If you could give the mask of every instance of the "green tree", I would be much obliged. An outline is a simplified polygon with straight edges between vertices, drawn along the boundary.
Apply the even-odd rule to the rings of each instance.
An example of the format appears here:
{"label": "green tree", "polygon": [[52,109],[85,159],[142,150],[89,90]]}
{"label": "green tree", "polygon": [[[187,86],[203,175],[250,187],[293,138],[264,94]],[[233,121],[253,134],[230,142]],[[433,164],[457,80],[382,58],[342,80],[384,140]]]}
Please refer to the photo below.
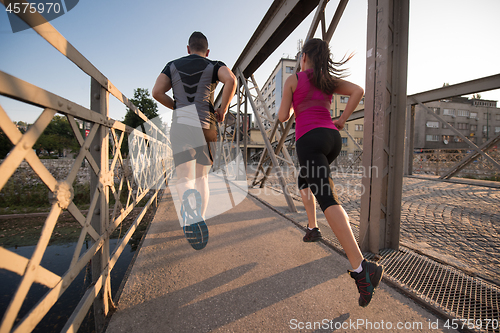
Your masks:
{"label": "green tree", "polygon": [[[134,98],[130,99],[131,102],[149,119],[153,119],[158,117],[158,105],[150,96],[148,89],[138,88],[134,90]],[[143,125],[145,121],[138,116],[134,111],[127,107],[127,112],[122,123],[136,129],[141,128],[141,130],[144,134],[146,132]],[[128,134],[124,139],[121,149],[123,155],[128,155]]]}
{"label": "green tree", "polygon": [[[156,102],[150,97],[148,89],[138,88],[134,90],[134,98],[129,100],[149,119],[152,119],[158,116],[158,106]],[[139,117],[134,111],[127,107],[127,112],[124,119],[123,123],[131,127],[136,128],[140,126],[144,123],[144,120]]]}
{"label": "green tree", "polygon": [[64,149],[70,149],[73,151],[77,150],[79,146],[67,119],[63,116],[56,115],[51,121],[37,141],[34,146],[38,155],[43,150],[47,151],[49,154],[56,152],[61,155]]}
{"label": "green tree", "polygon": [[[14,146],[4,132],[0,129],[0,159],[4,159]],[[22,134],[26,132],[30,125],[27,123],[23,121],[19,121],[14,123]]]}
{"label": "green tree", "polygon": [[14,146],[5,133],[0,129],[0,159],[4,159]]}
{"label": "green tree", "polygon": [[20,132],[24,134],[27,130],[29,127],[31,125],[23,121],[17,121],[19,122],[14,122],[17,126]]}

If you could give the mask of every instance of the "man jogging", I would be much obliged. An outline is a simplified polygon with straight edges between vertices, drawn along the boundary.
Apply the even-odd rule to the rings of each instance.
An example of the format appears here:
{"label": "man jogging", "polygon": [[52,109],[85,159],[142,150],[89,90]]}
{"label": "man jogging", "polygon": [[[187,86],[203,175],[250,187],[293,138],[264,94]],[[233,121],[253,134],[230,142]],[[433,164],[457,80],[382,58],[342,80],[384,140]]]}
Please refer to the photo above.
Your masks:
{"label": "man jogging", "polygon": [[[208,39],[200,32],[194,32],[189,39],[187,49],[189,55],[172,61],[168,63],[158,77],[152,91],[153,97],[164,106],[174,110],[170,134],[177,177],[176,190],[182,203],[181,212],[184,233],[191,246],[197,250],[203,249],[206,245],[208,240],[208,229],[204,221],[209,198],[208,173],[213,163],[214,146],[217,140],[216,121],[223,122],[225,115],[236,89],[236,78],[229,68],[222,62],[209,60]],[[215,109],[213,103],[214,91],[219,80],[223,84],[221,108]],[[165,93],[173,89],[173,99]]]}

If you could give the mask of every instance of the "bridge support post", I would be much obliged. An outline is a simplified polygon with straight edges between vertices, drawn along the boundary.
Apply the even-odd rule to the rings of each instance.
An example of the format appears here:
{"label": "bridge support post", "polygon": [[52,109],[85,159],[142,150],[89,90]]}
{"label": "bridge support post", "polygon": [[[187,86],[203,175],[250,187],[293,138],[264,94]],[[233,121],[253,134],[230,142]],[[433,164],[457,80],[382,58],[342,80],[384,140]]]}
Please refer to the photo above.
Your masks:
{"label": "bridge support post", "polygon": [[368,0],[366,84],[365,101],[365,119],[364,134],[365,142],[362,162],[364,171],[362,182],[364,192],[361,198],[360,234],[360,245],[362,250],[377,253],[384,248],[398,249],[400,236],[400,224],[405,130],[408,44],[409,0]]}
{"label": "bridge support post", "polygon": [[[106,233],[109,225],[109,188],[103,182],[109,171],[109,129],[105,126],[94,123],[93,126],[100,126],[90,148],[90,152],[100,169],[98,175],[91,167],[90,176],[90,185],[91,201],[95,192],[99,196],[93,216],[90,223],[99,235]],[[91,261],[92,283],[102,283],[99,294],[96,297],[93,305],[96,331],[99,332],[103,331],[106,316],[109,311],[109,306],[112,302],[111,298],[110,277],[108,268],[109,260],[109,237],[106,237],[101,249],[94,256]],[[91,81],[91,110],[101,114],[105,119],[109,119],[108,99],[109,93],[99,82],[92,78]],[[104,274],[103,278],[100,277]]]}
{"label": "bridge support post", "polygon": [[244,150],[243,156],[245,168],[247,167],[248,163],[248,111],[248,98],[250,98],[250,96],[245,90],[244,99],[244,107],[243,124],[242,128],[243,136],[243,152]]}

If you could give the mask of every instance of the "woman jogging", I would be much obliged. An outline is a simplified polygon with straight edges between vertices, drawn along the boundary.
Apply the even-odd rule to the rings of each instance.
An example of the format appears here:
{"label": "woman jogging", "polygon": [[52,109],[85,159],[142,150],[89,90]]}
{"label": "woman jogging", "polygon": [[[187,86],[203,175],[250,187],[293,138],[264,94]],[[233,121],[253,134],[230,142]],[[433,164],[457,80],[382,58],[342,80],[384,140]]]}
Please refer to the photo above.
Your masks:
{"label": "woman jogging", "polygon": [[[280,121],[285,122],[290,118],[292,104],[296,119],[296,150],[300,166],[298,186],[308,218],[308,228],[303,241],[310,242],[321,238],[316,219],[316,198],[330,226],[346,253],[352,268],[348,273],[355,281],[360,294],[359,306],[367,306],[371,300],[374,290],[382,279],[383,267],[364,260],[349,224],[348,217],[338,200],[330,174],[330,164],[340,154],[342,143],[339,130],[344,128],[345,123],[360,101],[364,92],[362,88],[352,83],[340,79],[342,71],[337,68],[350,59],[335,64],[331,59],[328,44],[320,39],[310,39],[304,45],[300,59],[301,72],[288,78],[284,86],[282,99],[278,115]],[[332,121],[329,111],[333,93],[348,95],[349,99],[344,111],[338,120]]]}

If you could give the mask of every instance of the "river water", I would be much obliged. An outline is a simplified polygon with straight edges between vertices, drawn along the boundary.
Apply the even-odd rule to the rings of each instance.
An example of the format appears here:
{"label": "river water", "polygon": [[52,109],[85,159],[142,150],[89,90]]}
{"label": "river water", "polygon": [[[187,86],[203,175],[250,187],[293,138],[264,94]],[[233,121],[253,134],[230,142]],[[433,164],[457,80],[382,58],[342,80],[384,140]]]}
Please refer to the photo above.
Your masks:
{"label": "river water", "polygon": [[[91,283],[91,272],[89,267],[85,267],[79,274],[65,292],[37,326],[33,332],[60,332],[76,306]],[[41,262],[42,266],[47,269],[60,276],[67,270],[70,264],[76,247],[76,243],[49,245]],[[12,272],[0,268],[0,315],[3,316],[21,280],[20,276]],[[132,246],[128,243],[111,272],[111,283],[113,299],[116,294],[131,261],[134,256],[137,246]],[[34,283],[32,286],[22,306],[18,316],[17,324],[19,319],[24,317],[29,311],[49,289],[39,284]],[[92,309],[91,310],[82,324],[78,332],[86,333],[95,331]],[[30,259],[35,247],[35,246],[22,246],[24,247],[10,248],[8,250]],[[110,251],[111,253],[120,239],[110,239]],[[83,245],[82,253],[91,246],[90,242]]]}

